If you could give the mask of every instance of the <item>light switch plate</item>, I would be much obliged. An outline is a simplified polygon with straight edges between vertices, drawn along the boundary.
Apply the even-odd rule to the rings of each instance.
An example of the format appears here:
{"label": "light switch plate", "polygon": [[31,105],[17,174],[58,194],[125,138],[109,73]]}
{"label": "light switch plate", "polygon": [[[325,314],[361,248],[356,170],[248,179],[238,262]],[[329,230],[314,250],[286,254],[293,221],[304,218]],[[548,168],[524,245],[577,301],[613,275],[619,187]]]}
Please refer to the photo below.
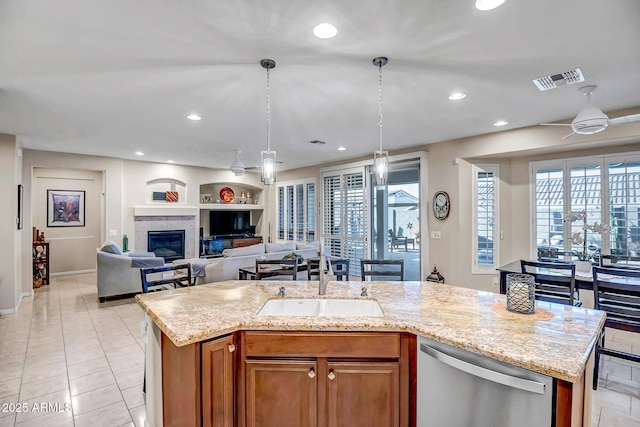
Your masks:
{"label": "light switch plate", "polygon": [[431,238],[434,239],[440,239],[441,237],[441,232],[439,231],[432,231],[431,234]]}
{"label": "light switch plate", "polygon": [[109,230],[109,236],[112,237],[116,237],[117,235],[117,230]]}

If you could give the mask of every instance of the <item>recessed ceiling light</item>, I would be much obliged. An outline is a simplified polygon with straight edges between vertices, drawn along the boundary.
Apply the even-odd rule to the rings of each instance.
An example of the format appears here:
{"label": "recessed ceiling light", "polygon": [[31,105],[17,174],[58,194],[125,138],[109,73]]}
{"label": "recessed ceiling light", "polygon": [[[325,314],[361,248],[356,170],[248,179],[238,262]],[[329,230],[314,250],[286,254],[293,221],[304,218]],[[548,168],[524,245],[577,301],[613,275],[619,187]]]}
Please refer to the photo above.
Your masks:
{"label": "recessed ceiling light", "polygon": [[466,97],[466,94],[462,92],[457,92],[450,94],[448,98],[451,100],[460,100]]}
{"label": "recessed ceiling light", "polygon": [[194,113],[187,115],[187,118],[190,120],[195,121],[199,121],[203,118],[199,115]]}
{"label": "recessed ceiling light", "polygon": [[494,126],[498,127],[507,125],[508,123],[508,122],[504,120],[500,120],[496,122],[495,121]]}
{"label": "recessed ceiling light", "polygon": [[144,152],[140,151],[136,151],[134,154],[138,156],[144,156]]}
{"label": "recessed ceiling light", "polygon": [[346,147],[341,146],[336,149],[339,151],[346,151]]}
{"label": "recessed ceiling light", "polygon": [[329,23],[322,23],[313,28],[313,33],[317,38],[326,39],[333,38],[337,33],[337,28],[333,25]]}
{"label": "recessed ceiling light", "polygon": [[477,0],[475,4],[475,6],[478,10],[485,11],[491,10],[496,8],[500,6],[504,3],[505,0]]}
{"label": "recessed ceiling light", "polygon": [[168,163],[172,164],[176,162],[172,160],[167,160],[167,164]]}

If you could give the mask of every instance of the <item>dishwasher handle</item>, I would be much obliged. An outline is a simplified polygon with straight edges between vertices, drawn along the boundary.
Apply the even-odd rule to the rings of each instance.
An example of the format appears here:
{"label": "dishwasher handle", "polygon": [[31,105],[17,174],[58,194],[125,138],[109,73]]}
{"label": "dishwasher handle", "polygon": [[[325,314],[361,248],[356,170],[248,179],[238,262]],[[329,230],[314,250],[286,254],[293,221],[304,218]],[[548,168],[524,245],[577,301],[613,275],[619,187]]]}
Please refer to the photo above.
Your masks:
{"label": "dishwasher handle", "polygon": [[420,344],[420,350],[433,358],[454,368],[489,381],[530,392],[545,395],[545,384],[505,374],[492,370],[484,368],[449,355],[424,344]]}

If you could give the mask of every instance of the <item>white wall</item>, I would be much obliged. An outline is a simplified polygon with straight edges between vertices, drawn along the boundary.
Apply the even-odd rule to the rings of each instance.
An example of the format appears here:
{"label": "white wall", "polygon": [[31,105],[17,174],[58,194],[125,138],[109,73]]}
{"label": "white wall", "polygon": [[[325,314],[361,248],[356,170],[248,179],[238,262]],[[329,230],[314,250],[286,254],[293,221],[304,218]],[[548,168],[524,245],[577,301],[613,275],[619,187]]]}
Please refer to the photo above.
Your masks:
{"label": "white wall", "polygon": [[17,230],[17,187],[21,182],[20,178],[21,172],[20,146],[15,137],[10,135],[0,134],[0,180],[3,184],[4,198],[0,206],[0,256],[0,313],[11,313],[17,310],[23,296],[31,294],[31,289],[23,290],[22,282],[23,278],[21,269],[17,268],[20,264],[20,238],[22,234],[30,232],[26,230]]}
{"label": "white wall", "polygon": [[[103,214],[101,203],[103,184],[103,173],[99,171],[91,171],[79,169],[56,169],[33,167],[33,197],[34,205],[33,226],[45,234],[45,239],[50,242],[50,274],[94,270],[96,265],[95,250],[101,243],[101,225]],[[47,227],[48,207],[48,190],[85,191],[85,225],[70,227]]]}

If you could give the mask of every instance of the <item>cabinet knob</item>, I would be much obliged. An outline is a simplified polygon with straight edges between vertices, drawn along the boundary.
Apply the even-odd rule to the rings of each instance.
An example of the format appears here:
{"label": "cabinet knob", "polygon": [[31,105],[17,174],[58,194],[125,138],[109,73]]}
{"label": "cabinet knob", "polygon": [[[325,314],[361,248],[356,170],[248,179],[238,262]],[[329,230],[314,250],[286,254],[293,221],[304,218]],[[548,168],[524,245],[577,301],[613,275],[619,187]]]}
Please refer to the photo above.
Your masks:
{"label": "cabinet knob", "polygon": [[228,347],[228,351],[231,353],[235,351],[236,347],[235,349],[235,345],[231,344]]}
{"label": "cabinet knob", "polygon": [[310,368],[309,372],[308,373],[309,378],[315,378],[316,374],[314,368]]}
{"label": "cabinet knob", "polygon": [[332,369],[329,372],[328,376],[329,380],[333,380],[337,377],[336,376]]}

